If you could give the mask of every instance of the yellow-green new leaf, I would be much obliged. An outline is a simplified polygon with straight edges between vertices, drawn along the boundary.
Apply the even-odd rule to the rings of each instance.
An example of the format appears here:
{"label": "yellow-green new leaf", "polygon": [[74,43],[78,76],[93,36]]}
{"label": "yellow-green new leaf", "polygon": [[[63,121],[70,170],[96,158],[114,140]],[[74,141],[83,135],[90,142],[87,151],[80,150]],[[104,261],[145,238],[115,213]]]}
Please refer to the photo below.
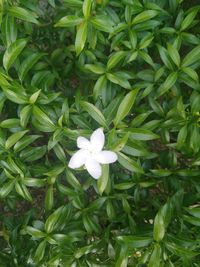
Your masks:
{"label": "yellow-green new leaf", "polygon": [[77,56],[81,53],[85,45],[85,44],[87,37],[87,21],[85,21],[79,25],[78,28],[76,36],[75,44],[75,48]]}
{"label": "yellow-green new leaf", "polygon": [[84,0],[83,5],[83,13],[85,18],[88,19],[90,15],[91,11],[92,4],[93,0]]}
{"label": "yellow-green new leaf", "polygon": [[66,16],[60,19],[55,25],[55,27],[72,27],[77,25],[81,23],[82,21],[83,23],[83,18],[78,17],[78,16],[73,15],[70,15]]}
{"label": "yellow-green new leaf", "polygon": [[10,14],[15,17],[24,21],[33,23],[37,24],[40,22],[37,19],[38,16],[34,13],[28,10],[21,7],[13,6],[8,9],[9,14]]}

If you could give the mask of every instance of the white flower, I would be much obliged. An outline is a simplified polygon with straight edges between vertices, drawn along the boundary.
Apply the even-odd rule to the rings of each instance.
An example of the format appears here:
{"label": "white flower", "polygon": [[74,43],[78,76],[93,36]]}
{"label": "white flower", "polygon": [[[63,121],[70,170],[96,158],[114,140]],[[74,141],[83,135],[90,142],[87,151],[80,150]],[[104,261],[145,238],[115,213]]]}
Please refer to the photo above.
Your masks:
{"label": "white flower", "polygon": [[75,169],[84,166],[92,177],[96,179],[100,177],[102,173],[102,169],[100,164],[107,164],[114,163],[117,159],[117,154],[114,152],[106,150],[102,150],[104,146],[105,140],[105,138],[102,127],[93,132],[90,138],[90,141],[84,137],[78,137],[77,140],[77,146],[81,149],[77,151],[71,158],[68,165],[70,168]]}

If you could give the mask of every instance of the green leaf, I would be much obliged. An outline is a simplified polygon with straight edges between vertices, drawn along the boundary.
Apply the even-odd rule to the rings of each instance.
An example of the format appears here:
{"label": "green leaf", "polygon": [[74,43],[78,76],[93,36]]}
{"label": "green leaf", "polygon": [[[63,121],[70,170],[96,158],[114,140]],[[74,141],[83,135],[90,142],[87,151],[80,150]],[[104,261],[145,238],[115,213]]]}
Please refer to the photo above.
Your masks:
{"label": "green leaf", "polygon": [[96,121],[101,125],[106,128],[107,128],[107,125],[106,120],[104,116],[101,112],[97,107],[90,103],[85,101],[81,101],[80,104],[85,111]]}
{"label": "green leaf", "polygon": [[17,132],[13,134],[7,139],[5,144],[5,148],[8,149],[10,148],[20,140],[28,131],[29,130],[27,130],[23,131]]}
{"label": "green leaf", "polygon": [[141,173],[143,173],[143,169],[133,160],[123,154],[124,153],[118,152],[118,160],[121,165],[126,169],[132,172]]}
{"label": "green leaf", "polygon": [[75,48],[77,56],[81,53],[85,45],[85,44],[87,37],[87,21],[85,21],[81,23],[78,27],[77,34],[76,33]]}
{"label": "green leaf", "polygon": [[35,104],[35,103],[37,100],[41,92],[41,89],[37,91],[31,95],[29,100],[30,104]]}
{"label": "green leaf", "polygon": [[127,190],[135,186],[137,184],[133,182],[127,182],[125,183],[115,184],[114,187],[115,189],[120,190]]}
{"label": "green leaf", "polygon": [[35,253],[34,258],[35,262],[39,262],[43,259],[45,252],[47,241],[45,240],[43,240],[39,245],[37,248],[36,252]]}
{"label": "green leaf", "polygon": [[97,187],[100,195],[102,195],[106,188],[108,184],[109,178],[109,165],[107,164],[105,165],[103,165],[102,168],[102,174],[100,178],[98,179],[97,183]]}
{"label": "green leaf", "polygon": [[183,126],[180,130],[178,134],[177,141],[177,147],[180,148],[184,145],[188,134],[187,125]]}
{"label": "green leaf", "polygon": [[30,226],[26,226],[25,229],[26,232],[30,235],[36,238],[41,238],[45,237],[45,233],[35,228]]}
{"label": "green leaf", "polygon": [[111,81],[111,82],[119,85],[124,88],[129,89],[131,89],[131,86],[127,79],[128,78],[122,77],[124,76],[117,72],[113,73],[107,73],[106,75],[107,79]]}
{"label": "green leaf", "polygon": [[5,35],[6,47],[10,46],[10,44],[16,41],[17,37],[17,27],[16,22],[14,17],[12,16],[7,15],[5,19],[4,18],[4,23],[2,25],[2,34]]}
{"label": "green leaf", "polygon": [[115,125],[116,126],[126,117],[132,108],[133,105],[136,99],[139,89],[134,89],[124,97],[124,98],[119,106],[116,116],[113,122]]}
{"label": "green leaf", "polygon": [[167,45],[167,49],[170,57],[175,64],[179,67],[180,63],[180,56],[177,49],[171,44],[169,42]]}
{"label": "green leaf", "polygon": [[114,53],[109,59],[107,63],[107,68],[109,72],[112,68],[113,68],[125,57],[126,53],[123,51],[117,51],[119,52]]}
{"label": "green leaf", "polygon": [[94,232],[96,233],[100,233],[100,226],[96,223],[92,217],[93,216],[89,216],[86,214],[84,215],[83,216],[83,224],[86,230],[89,234]]}
{"label": "green leaf", "polygon": [[183,220],[191,224],[199,227],[200,225],[200,218],[198,218],[186,215],[183,215]]}
{"label": "green leaf", "polygon": [[47,190],[45,197],[45,209],[48,211],[52,209],[53,208],[54,200],[53,187],[51,184]]}
{"label": "green leaf", "polygon": [[5,89],[4,92],[7,98],[11,101],[18,104],[26,104],[28,101],[28,99],[24,94],[20,93],[7,89]]}
{"label": "green leaf", "polygon": [[35,106],[33,108],[33,113],[35,117],[39,122],[40,124],[44,124],[45,126],[50,132],[55,130],[55,126],[51,120],[39,107]]}
{"label": "green leaf", "polygon": [[98,97],[101,93],[101,92],[107,88],[107,80],[106,75],[103,75],[99,77],[95,84],[93,91],[94,98],[96,101]]}
{"label": "green leaf", "polygon": [[19,121],[20,123],[19,119],[9,119],[5,120],[0,123],[0,127],[5,128],[15,128],[19,127]]}
{"label": "green leaf", "polygon": [[8,182],[3,185],[0,189],[0,198],[4,198],[13,190],[15,183],[16,182],[12,180]]}
{"label": "green leaf", "polygon": [[126,144],[122,150],[123,153],[133,156],[142,157],[149,156],[152,154],[146,150],[143,146],[136,143],[131,142],[130,141],[127,145]]}
{"label": "green leaf", "polygon": [[186,29],[191,25],[194,20],[194,19],[198,12],[198,10],[194,10],[190,12],[184,19],[181,24],[181,26],[180,31],[184,31]]}
{"label": "green leaf", "polygon": [[76,26],[82,23],[83,21],[83,19],[77,16],[73,15],[70,15],[66,16],[60,19],[55,25],[55,27],[71,27]]}
{"label": "green leaf", "polygon": [[4,54],[3,59],[3,65],[6,70],[7,71],[8,71],[19,55],[25,47],[27,43],[27,40],[25,39],[19,39],[13,43],[9,46]]}
{"label": "green leaf", "polygon": [[183,59],[182,63],[182,67],[187,67],[193,64],[197,61],[198,61],[198,60],[200,56],[200,45],[197,46],[192,50],[188,53],[186,55]]}
{"label": "green leaf", "polygon": [[129,138],[129,132],[127,132],[124,136],[112,145],[111,150],[115,152],[118,152],[122,150],[126,144]]}
{"label": "green leaf", "polygon": [[200,208],[198,207],[190,207],[188,208],[184,208],[189,214],[195,217],[200,219]]}
{"label": "green leaf", "polygon": [[172,88],[172,86],[176,83],[178,76],[177,72],[174,72],[170,73],[168,77],[167,77],[165,81],[159,88],[157,93],[158,97],[162,95],[168,91],[168,90]]}
{"label": "green leaf", "polygon": [[26,127],[28,122],[31,115],[32,107],[29,105],[25,106],[20,112],[20,120],[21,126],[25,128]]}
{"label": "green leaf", "polygon": [[45,230],[47,233],[51,233],[56,227],[56,225],[65,208],[63,207],[65,206],[62,206],[60,207],[53,212],[47,219],[45,223]]}
{"label": "green leaf", "polygon": [[183,67],[181,70],[196,82],[198,83],[199,81],[199,77],[196,71],[189,67]]}
{"label": "green leaf", "polygon": [[28,162],[32,162],[42,158],[46,153],[47,150],[46,145],[42,145],[44,146],[32,147],[28,147],[21,152],[20,154],[20,158],[24,160],[22,161]]}
{"label": "green leaf", "polygon": [[42,57],[46,54],[43,53],[32,53],[34,54],[30,54],[21,64],[18,71],[18,75],[20,80],[23,81],[25,77],[27,74],[31,69],[38,61]]}
{"label": "green leaf", "polygon": [[106,32],[108,33],[112,33],[113,31],[113,25],[112,21],[107,17],[109,16],[101,15],[97,15],[90,20],[90,21],[94,28],[100,31]]}
{"label": "green leaf", "polygon": [[85,18],[88,19],[90,15],[91,11],[92,4],[93,0],[84,0],[82,8],[83,8],[83,13]]}
{"label": "green leaf", "polygon": [[134,236],[136,235],[130,236],[132,235],[129,235],[125,236],[119,236],[116,238],[118,242],[124,244],[130,248],[132,249],[136,248],[140,248],[148,246],[152,241],[152,237]]}
{"label": "green leaf", "polygon": [[128,248],[126,244],[125,243],[122,247],[121,245],[121,248],[119,256],[117,259],[115,266],[116,267],[127,267],[128,265]]}
{"label": "green leaf", "polygon": [[84,66],[87,70],[91,70],[90,71],[96,74],[104,74],[106,70],[104,66],[95,64],[87,64]]}
{"label": "green leaf", "polygon": [[48,0],[49,4],[54,8],[55,8],[55,0]]}
{"label": "green leaf", "polygon": [[158,212],[158,213],[155,218],[154,224],[154,228],[153,232],[154,240],[158,242],[159,242],[164,238],[165,232],[165,225],[163,216],[161,212]]}
{"label": "green leaf", "polygon": [[16,182],[15,185],[15,189],[18,194],[28,201],[32,202],[33,198],[32,200],[32,197],[24,184]]}
{"label": "green leaf", "polygon": [[73,174],[70,170],[66,170],[66,179],[70,185],[74,187],[74,189],[79,190],[77,191],[82,191],[82,187],[79,181],[78,180]]}
{"label": "green leaf", "polygon": [[21,151],[22,150],[29,145],[42,136],[38,135],[31,135],[29,136],[25,136],[23,137],[17,142],[16,143],[14,146],[14,151],[17,152]]}
{"label": "green leaf", "polygon": [[160,137],[151,131],[143,128],[131,128],[129,129],[130,133],[129,135],[132,141],[133,140],[145,140],[143,141],[152,140],[159,138]]}
{"label": "green leaf", "polygon": [[163,47],[159,45],[157,46],[158,48],[158,50],[161,58],[163,62],[167,68],[173,70],[173,66],[168,55],[168,54],[167,50]]}
{"label": "green leaf", "polygon": [[8,11],[11,15],[19,19],[29,22],[37,24],[39,23],[37,19],[38,16],[34,13],[28,10],[21,7],[15,6],[13,6],[9,8]]}
{"label": "green leaf", "polygon": [[150,56],[150,55],[143,51],[139,51],[139,54],[142,59],[154,68],[154,63],[151,57]]}
{"label": "green leaf", "polygon": [[152,18],[158,15],[158,11],[154,10],[148,10],[144,11],[134,17],[132,21],[132,25],[133,25],[144,22],[151,19]]}
{"label": "green leaf", "polygon": [[25,178],[24,181],[23,181],[26,186],[31,187],[41,187],[45,186],[46,182],[46,179],[29,178]]}
{"label": "green leaf", "polygon": [[147,266],[152,267],[160,267],[161,259],[161,252],[162,254],[161,248],[157,243],[154,248],[149,261],[149,265]]}

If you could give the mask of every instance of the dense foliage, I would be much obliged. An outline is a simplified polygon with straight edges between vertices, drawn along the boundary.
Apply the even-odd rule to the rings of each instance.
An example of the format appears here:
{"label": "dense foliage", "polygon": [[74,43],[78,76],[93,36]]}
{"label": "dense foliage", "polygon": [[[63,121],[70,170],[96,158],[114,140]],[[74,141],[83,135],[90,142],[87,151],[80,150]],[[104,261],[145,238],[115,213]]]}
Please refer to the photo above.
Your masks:
{"label": "dense foliage", "polygon": [[[200,66],[199,1],[167,0],[23,0],[0,0],[1,45],[0,92],[0,266],[5,267],[47,266],[52,267],[85,267],[111,266],[122,267],[130,266],[147,267],[199,266],[200,260],[199,250],[200,244],[200,127],[200,91],[199,76]],[[85,169],[73,170],[68,167],[69,160],[77,149],[76,140],[79,136],[89,137],[93,131],[102,126],[106,137],[106,149],[118,153],[118,161],[111,165],[103,165],[103,175],[97,180],[93,179]]]}

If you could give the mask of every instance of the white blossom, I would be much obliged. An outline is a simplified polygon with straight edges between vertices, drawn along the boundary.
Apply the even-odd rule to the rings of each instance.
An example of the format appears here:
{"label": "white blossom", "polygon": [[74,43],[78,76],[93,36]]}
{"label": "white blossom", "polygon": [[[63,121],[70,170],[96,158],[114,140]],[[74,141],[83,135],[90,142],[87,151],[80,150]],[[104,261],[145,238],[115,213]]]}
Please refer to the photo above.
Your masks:
{"label": "white blossom", "polygon": [[68,165],[70,168],[75,169],[84,166],[92,177],[96,179],[100,178],[100,177],[102,173],[102,169],[101,164],[107,164],[114,163],[117,159],[117,154],[114,152],[106,150],[103,150],[104,145],[105,141],[105,136],[101,127],[93,132],[89,140],[84,137],[78,137],[77,140],[77,146],[79,149],[71,158]]}

